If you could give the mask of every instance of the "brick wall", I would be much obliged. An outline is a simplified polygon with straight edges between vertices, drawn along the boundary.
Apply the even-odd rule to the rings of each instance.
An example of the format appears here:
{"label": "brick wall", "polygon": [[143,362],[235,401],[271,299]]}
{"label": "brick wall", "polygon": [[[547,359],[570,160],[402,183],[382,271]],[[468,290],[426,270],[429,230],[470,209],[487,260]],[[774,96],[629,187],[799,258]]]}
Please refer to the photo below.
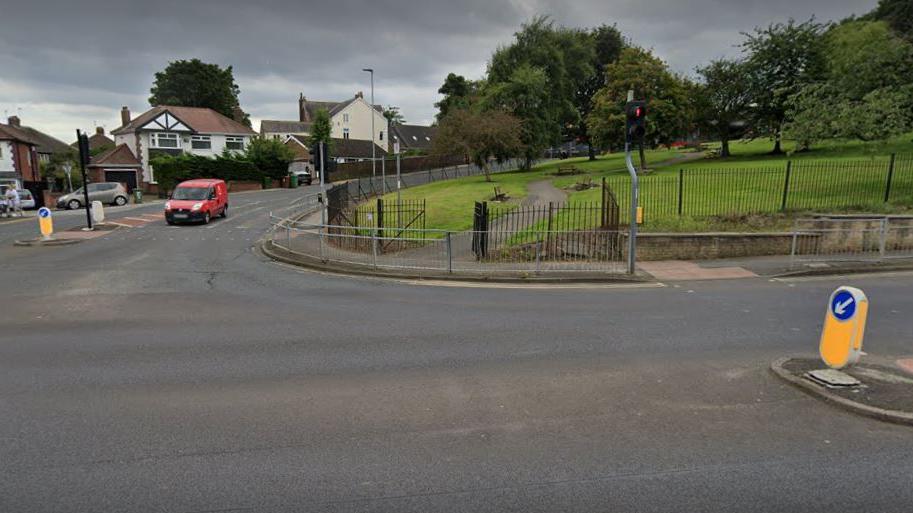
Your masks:
{"label": "brick wall", "polygon": [[[792,240],[792,233],[699,233],[693,234],[663,233],[639,233],[637,239],[637,258],[642,261],[661,260],[680,260],[732,258],[751,256],[782,255],[790,255]],[[627,247],[626,239],[622,246]]]}

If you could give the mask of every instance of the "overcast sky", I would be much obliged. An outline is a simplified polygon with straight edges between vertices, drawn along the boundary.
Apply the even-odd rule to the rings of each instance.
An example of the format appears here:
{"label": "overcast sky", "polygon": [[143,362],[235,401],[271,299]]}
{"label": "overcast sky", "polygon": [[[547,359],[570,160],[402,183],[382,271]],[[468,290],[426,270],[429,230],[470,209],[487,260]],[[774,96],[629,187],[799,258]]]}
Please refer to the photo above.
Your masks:
{"label": "overcast sky", "polygon": [[694,67],[710,59],[737,54],[741,31],[789,18],[830,20],[868,12],[877,0],[336,0],[315,2],[304,0],[229,0],[79,1],[0,0],[0,111],[5,117],[18,113],[24,123],[71,143],[77,128],[92,130],[96,124],[110,131],[119,125],[119,106],[128,105],[135,114],[146,110],[153,74],[172,60],[196,57],[222,65],[232,65],[241,91],[241,106],[250,113],[257,131],[260,119],[296,119],[298,92],[314,100],[342,100],[363,89],[367,100],[370,89],[365,67],[374,67],[376,103],[399,105],[408,122],[426,124],[433,119],[438,88],[449,71],[479,79],[494,48],[509,42],[523,21],[544,13],[563,25],[584,27],[614,23],[636,44],[652,48],[677,71],[691,73]]}

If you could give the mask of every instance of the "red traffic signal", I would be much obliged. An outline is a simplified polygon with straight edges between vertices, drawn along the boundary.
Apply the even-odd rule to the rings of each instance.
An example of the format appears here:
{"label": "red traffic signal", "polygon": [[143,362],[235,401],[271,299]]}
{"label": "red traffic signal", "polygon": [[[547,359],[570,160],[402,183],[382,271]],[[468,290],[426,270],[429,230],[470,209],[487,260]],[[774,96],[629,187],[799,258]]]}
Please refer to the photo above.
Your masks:
{"label": "red traffic signal", "polygon": [[646,102],[642,101],[632,101],[625,104],[626,122],[626,139],[629,143],[636,139],[642,139],[645,134],[645,119],[647,111],[646,106]]}

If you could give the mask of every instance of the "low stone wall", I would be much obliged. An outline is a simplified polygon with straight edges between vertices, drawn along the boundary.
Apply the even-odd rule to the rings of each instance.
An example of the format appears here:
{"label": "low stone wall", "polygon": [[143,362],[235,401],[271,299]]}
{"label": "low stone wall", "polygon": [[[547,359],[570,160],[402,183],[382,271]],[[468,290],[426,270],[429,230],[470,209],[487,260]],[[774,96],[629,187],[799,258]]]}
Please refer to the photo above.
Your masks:
{"label": "low stone wall", "polygon": [[641,261],[664,260],[682,260],[732,258],[754,256],[781,255],[789,255],[793,238],[791,233],[724,233],[639,233],[637,239],[637,259]]}

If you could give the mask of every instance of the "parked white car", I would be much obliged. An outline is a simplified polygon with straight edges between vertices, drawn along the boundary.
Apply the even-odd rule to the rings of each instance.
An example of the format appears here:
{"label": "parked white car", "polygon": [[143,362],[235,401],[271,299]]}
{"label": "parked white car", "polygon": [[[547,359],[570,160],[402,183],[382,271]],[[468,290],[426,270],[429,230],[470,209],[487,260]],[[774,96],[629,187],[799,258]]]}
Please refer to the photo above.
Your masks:
{"label": "parked white car", "polygon": [[36,203],[35,199],[29,190],[25,189],[21,189],[17,192],[19,192],[21,207],[24,210],[36,209]]}

